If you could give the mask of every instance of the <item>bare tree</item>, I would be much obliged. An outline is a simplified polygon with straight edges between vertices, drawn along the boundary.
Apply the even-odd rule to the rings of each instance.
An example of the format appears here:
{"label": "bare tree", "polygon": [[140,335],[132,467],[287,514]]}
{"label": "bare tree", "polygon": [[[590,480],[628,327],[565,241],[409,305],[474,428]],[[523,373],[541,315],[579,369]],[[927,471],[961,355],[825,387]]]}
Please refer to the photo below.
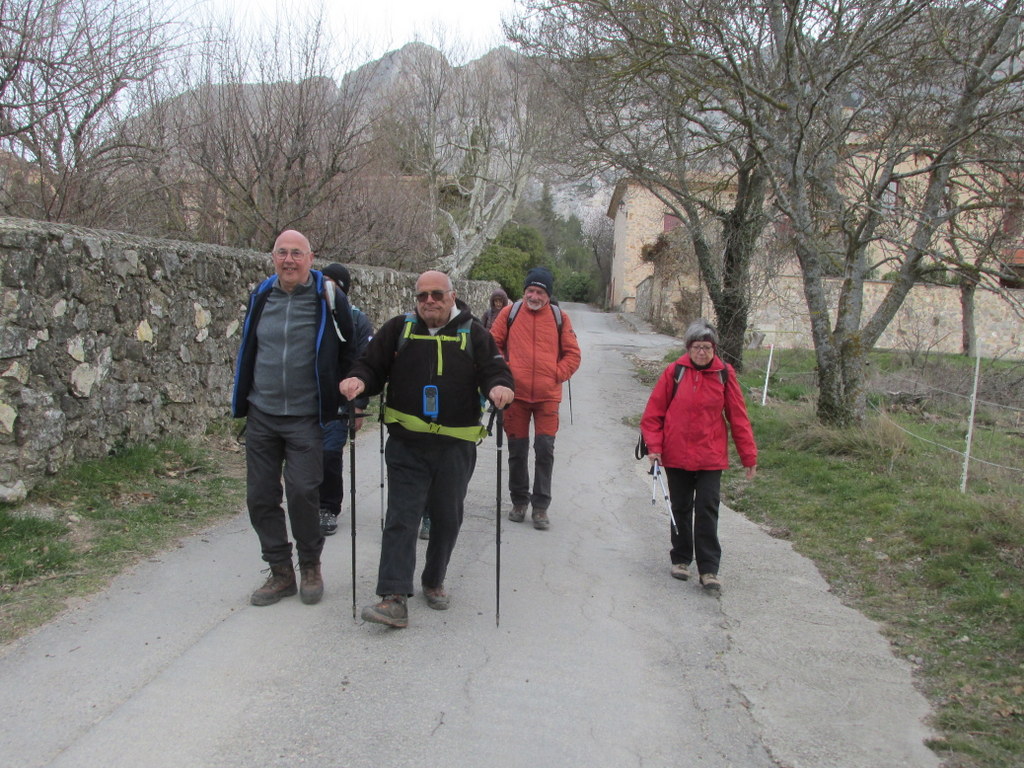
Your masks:
{"label": "bare tree", "polygon": [[[627,68],[658,86],[672,105],[654,112],[654,123],[680,114],[690,134],[695,123],[707,135],[729,135],[728,153],[743,160],[752,175],[763,175],[773,205],[785,219],[801,269],[819,375],[818,415],[826,423],[851,424],[863,419],[865,358],[895,315],[913,285],[939,261],[955,261],[955,251],[938,248],[946,224],[964,213],[963,203],[952,204],[951,186],[965,174],[1009,176],[1006,155],[992,154],[1002,141],[1019,144],[1021,137],[1020,0],[980,0],[968,4],[905,0],[867,0],[854,4],[800,0],[727,3],[720,0],[554,0],[529,2],[539,34],[579,12],[607,22],[590,33],[599,37],[595,50],[613,60],[624,50],[632,54]],[[897,275],[883,301],[869,312],[865,305],[864,282],[879,269]],[[588,32],[584,26],[565,26],[565,47]],[[841,280],[838,301],[830,305],[826,281],[833,276]],[[682,177],[699,178],[690,167],[679,168]]]}
{"label": "bare tree", "polygon": [[139,91],[177,47],[174,24],[157,16],[147,0],[0,0],[0,140],[22,171],[5,184],[3,205],[7,212],[30,217],[97,225],[109,225],[112,202],[108,178],[131,159],[131,152],[116,128]]}
{"label": "bare tree", "polygon": [[365,105],[365,80],[342,78],[346,63],[341,48],[329,35],[322,15],[282,20],[267,32],[229,29],[211,39],[197,58],[198,68],[186,74],[188,90],[160,106],[167,142],[162,176],[183,180],[186,223],[195,238],[236,246],[268,249],[279,232],[290,227],[304,227],[317,248],[335,247],[346,238],[342,222],[325,213],[344,197],[371,157],[368,128],[373,120]]}
{"label": "bare tree", "polygon": [[602,213],[595,213],[583,220],[583,239],[593,256],[595,269],[599,280],[597,287],[601,296],[606,296],[608,286],[610,282],[612,263],[614,252],[614,226],[610,219]]}
{"label": "bare tree", "polygon": [[[860,7],[771,4],[761,49],[773,52],[763,64],[786,68],[782,87],[774,94],[752,92],[757,81],[745,76],[734,81],[745,86],[753,106],[735,114],[747,120],[771,175],[777,205],[793,224],[796,253],[801,266],[819,373],[818,416],[827,423],[848,424],[863,420],[866,356],[895,316],[911,288],[939,261],[953,261],[956,252],[942,252],[938,244],[946,224],[961,217],[967,208],[953,193],[958,180],[969,175],[997,179],[1005,173],[1005,159],[990,154],[998,137],[1019,136],[1020,76],[1013,68],[1021,50],[1019,2],[979,3],[964,7],[920,2],[873,2]],[[864,302],[864,282],[880,267],[897,275],[880,304],[870,312]],[[832,271],[843,277],[836,306],[826,301],[825,277]]]}
{"label": "bare tree", "polygon": [[395,159],[395,173],[423,179],[431,221],[432,253],[435,265],[457,278],[466,276],[480,252],[512,217],[534,167],[536,154],[546,135],[542,101],[527,61],[504,49],[496,49],[484,57],[461,67],[452,67],[444,53],[423,44],[410,44],[398,52],[400,74],[385,92],[392,109],[379,137],[390,145]]}
{"label": "bare tree", "polygon": [[701,277],[710,295],[720,333],[722,354],[740,369],[750,306],[750,265],[768,218],[766,211],[767,179],[745,127],[723,116],[719,93],[712,87],[697,92],[692,85],[710,76],[707,64],[697,59],[672,62],[674,41],[686,38],[687,17],[673,12],[672,4],[652,2],[627,5],[613,0],[570,2],[531,1],[519,20],[508,26],[509,37],[550,63],[547,74],[559,97],[562,112],[571,116],[560,123],[562,138],[555,152],[584,175],[612,167],[633,179],[661,201],[685,227],[696,253]]}

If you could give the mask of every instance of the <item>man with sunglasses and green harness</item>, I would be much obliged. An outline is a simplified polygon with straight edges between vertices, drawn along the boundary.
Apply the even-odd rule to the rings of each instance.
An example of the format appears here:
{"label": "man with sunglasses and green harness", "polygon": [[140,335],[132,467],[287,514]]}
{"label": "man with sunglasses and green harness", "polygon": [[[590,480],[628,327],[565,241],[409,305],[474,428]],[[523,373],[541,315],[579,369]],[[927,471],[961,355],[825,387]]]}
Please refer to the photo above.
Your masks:
{"label": "man with sunglasses and green harness", "polygon": [[481,423],[483,395],[501,410],[514,399],[512,374],[489,332],[473,317],[468,307],[458,299],[447,274],[428,270],[416,282],[416,311],[392,318],[381,327],[339,389],[350,401],[361,395],[373,396],[387,388],[384,417],[390,435],[384,452],[388,470],[388,504],[382,542],[376,592],[382,601],[362,609],[363,620],[399,628],[408,626],[407,598],[413,594],[419,524],[425,508],[430,510],[431,530],[421,582],[427,606],[437,610],[448,609],[449,597],[444,585],[447,568],[462,524],[467,487],[475,467],[477,442],[487,434]]}

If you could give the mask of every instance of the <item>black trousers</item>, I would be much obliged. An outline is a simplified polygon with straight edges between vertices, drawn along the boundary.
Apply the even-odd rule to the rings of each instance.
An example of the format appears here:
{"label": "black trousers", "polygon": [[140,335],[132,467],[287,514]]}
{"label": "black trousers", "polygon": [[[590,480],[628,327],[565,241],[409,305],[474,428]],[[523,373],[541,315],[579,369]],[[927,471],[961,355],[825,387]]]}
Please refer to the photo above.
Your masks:
{"label": "black trousers", "polygon": [[292,561],[292,545],[289,539],[282,499],[287,496],[287,514],[300,563],[318,563],[324,543],[319,527],[319,487],[322,477],[322,429],[316,416],[276,416],[264,413],[250,405],[246,427],[247,502],[251,523],[259,538],[264,561],[273,565]]}
{"label": "black trousers", "polygon": [[421,583],[424,587],[438,587],[443,584],[450,559],[459,534],[464,514],[464,502],[469,482],[475,468],[476,444],[470,441],[433,439],[409,440],[389,438],[385,450],[385,458],[388,470],[388,503],[383,534],[376,593],[383,596],[391,594],[412,595],[419,525],[425,510],[429,510],[431,521],[430,535]]}
{"label": "black trousers", "polygon": [[718,573],[721,559],[721,548],[717,531],[719,514],[721,470],[688,471],[676,468],[664,467],[672,510],[678,532],[672,531],[670,557],[673,564],[689,564],[695,560],[699,573]]}

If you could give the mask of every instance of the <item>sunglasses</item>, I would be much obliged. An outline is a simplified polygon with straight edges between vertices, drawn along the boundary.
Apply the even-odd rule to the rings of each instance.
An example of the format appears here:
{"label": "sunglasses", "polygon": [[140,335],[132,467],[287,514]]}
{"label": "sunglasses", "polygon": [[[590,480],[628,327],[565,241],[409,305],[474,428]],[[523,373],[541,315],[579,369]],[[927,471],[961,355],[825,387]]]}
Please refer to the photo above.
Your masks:
{"label": "sunglasses", "polygon": [[425,303],[428,299],[432,299],[436,302],[442,301],[447,293],[451,292],[447,290],[433,290],[431,291],[426,291],[418,293],[415,296],[417,303]]}

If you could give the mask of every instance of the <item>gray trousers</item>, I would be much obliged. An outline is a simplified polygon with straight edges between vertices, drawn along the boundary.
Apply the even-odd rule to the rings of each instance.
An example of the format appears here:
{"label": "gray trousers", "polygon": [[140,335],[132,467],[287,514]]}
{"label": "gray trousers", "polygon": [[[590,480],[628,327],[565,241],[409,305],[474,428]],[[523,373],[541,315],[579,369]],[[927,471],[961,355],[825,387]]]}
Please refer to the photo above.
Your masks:
{"label": "gray trousers", "polygon": [[[269,415],[250,405],[246,426],[247,504],[251,523],[258,536],[264,561],[273,565],[291,562],[292,552],[282,500],[287,495],[287,514],[300,563],[319,563],[324,540],[319,527],[319,488],[322,477],[322,430],[317,416],[286,417]],[[285,485],[282,489],[282,470]]]}
{"label": "gray trousers", "polygon": [[550,506],[552,478],[554,459],[555,435],[534,435],[534,476],[532,494],[530,490],[529,461],[529,438],[508,438],[509,489],[511,501],[516,505],[530,504],[536,510],[546,510]]}

